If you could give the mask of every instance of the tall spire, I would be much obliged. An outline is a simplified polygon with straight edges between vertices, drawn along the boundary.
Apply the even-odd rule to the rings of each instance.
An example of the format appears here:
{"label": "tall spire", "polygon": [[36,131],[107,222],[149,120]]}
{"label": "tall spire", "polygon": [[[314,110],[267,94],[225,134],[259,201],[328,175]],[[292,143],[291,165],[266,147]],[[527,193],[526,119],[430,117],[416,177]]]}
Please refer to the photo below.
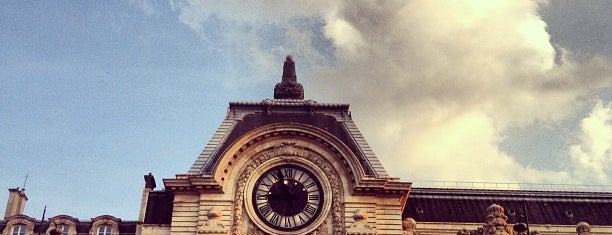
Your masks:
{"label": "tall spire", "polygon": [[277,83],[274,90],[274,99],[304,99],[304,90],[301,84],[297,82],[297,78],[295,68],[295,64],[291,55],[288,55],[284,63],[283,68],[283,72],[282,79],[281,83]]}

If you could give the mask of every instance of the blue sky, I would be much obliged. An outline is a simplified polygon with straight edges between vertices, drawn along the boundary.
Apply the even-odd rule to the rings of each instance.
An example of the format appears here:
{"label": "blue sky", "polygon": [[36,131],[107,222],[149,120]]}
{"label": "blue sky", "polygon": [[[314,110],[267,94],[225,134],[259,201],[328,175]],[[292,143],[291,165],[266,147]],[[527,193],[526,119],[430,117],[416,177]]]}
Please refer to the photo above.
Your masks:
{"label": "blue sky", "polygon": [[[10,1],[0,4],[0,72],[0,189],[22,187],[27,174],[26,192],[29,198],[25,213],[39,219],[46,204],[48,217],[66,213],[84,221],[106,213],[127,220],[137,219],[145,173],[153,172],[161,189],[162,180],[187,171],[224,117],[229,101],[257,101],[272,97],[274,84],[279,83],[284,56],[291,53],[296,60],[298,79],[305,87],[306,98],[321,102],[350,103],[353,117],[389,172],[405,181],[438,180],[589,184],[612,185],[612,70],[611,23],[612,3],[596,0],[583,5],[575,1],[554,1],[546,4],[527,1],[475,2],[398,1],[376,4],[366,1],[314,1],[291,3],[280,2],[272,3],[185,1],[145,1],[95,2],[63,1]],[[0,204],[8,198],[6,192],[0,194]]]}

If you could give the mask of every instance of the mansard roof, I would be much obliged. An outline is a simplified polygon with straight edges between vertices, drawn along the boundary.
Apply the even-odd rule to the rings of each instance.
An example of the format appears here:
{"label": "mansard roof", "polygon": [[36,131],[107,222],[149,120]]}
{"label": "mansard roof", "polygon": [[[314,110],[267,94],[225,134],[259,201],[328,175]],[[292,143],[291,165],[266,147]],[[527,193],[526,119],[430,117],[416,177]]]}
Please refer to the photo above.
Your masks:
{"label": "mansard roof", "polygon": [[266,125],[283,123],[288,125],[297,124],[304,124],[324,130],[335,136],[347,146],[359,160],[359,162],[367,175],[383,177],[388,177],[388,174],[370,147],[352,119],[348,104],[317,103],[317,101],[297,99],[268,99],[258,102],[230,102],[227,115],[207,145],[193,164],[187,174],[203,174],[212,173],[219,159],[226,149],[234,143],[238,138],[251,131]]}
{"label": "mansard roof", "polygon": [[578,192],[544,191],[506,190],[449,189],[421,188],[412,188],[404,208],[403,217],[411,217],[417,221],[465,223],[485,223],[486,208],[493,204],[497,204],[505,208],[505,213],[508,217],[508,223],[525,222],[521,216],[525,215],[524,208],[526,208],[528,222],[534,224],[569,225],[574,225],[579,222],[584,221],[592,225],[612,225],[612,218],[609,213],[612,209],[612,193],[604,192]]}
{"label": "mansard roof", "polygon": [[268,99],[258,102],[230,102],[229,109],[226,117],[217,130],[208,144],[190,168],[187,174],[212,174],[221,157],[228,148],[242,136],[258,128],[271,124],[306,125],[326,131],[337,138],[352,151],[367,176],[388,177],[387,173],[367,143],[365,139],[351,118],[348,104],[332,104],[320,103],[310,100],[304,100],[304,89],[297,80],[294,60],[289,54],[284,61],[282,79],[274,88],[274,99]]}
{"label": "mansard roof", "polygon": [[[136,234],[136,227],[139,221],[120,221],[118,223],[119,235],[132,235]],[[80,235],[83,234],[89,234],[92,227],[92,221],[80,221],[75,218],[76,226],[76,234]],[[47,229],[51,226],[55,226],[56,225],[51,225],[48,221],[40,222],[40,220],[36,220],[33,230],[34,234],[46,234]],[[0,232],[7,228],[7,220],[0,220]]]}

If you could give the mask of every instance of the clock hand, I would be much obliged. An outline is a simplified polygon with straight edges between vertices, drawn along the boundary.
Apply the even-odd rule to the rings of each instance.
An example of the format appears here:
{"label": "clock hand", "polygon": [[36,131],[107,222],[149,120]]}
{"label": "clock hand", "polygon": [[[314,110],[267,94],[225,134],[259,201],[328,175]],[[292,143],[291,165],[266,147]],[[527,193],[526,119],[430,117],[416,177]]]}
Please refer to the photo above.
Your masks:
{"label": "clock hand", "polygon": [[284,178],[283,174],[280,168],[277,168],[277,172],[275,173],[277,173],[277,177],[281,180],[285,179]]}
{"label": "clock hand", "polygon": [[276,194],[265,194],[267,195],[263,195],[263,196],[268,198],[268,200],[283,200],[286,198],[282,195]]}
{"label": "clock hand", "polygon": [[282,187],[284,194],[282,195],[286,195],[290,194],[289,191],[288,185],[289,181],[286,179],[285,178],[283,174],[281,169],[279,168],[277,168],[277,176],[282,182]]}

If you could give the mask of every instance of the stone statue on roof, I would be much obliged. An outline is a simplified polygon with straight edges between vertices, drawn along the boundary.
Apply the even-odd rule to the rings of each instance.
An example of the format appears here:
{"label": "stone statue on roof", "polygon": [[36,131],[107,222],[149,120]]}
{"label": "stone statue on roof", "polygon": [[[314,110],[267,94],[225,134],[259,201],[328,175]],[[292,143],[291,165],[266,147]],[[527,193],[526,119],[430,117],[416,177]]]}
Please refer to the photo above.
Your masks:
{"label": "stone statue on roof", "polygon": [[475,230],[471,231],[464,229],[457,231],[456,235],[519,235],[513,230],[512,225],[508,225],[507,220],[508,218],[505,214],[504,209],[501,205],[493,204],[486,209],[487,214],[485,220],[485,225]]}
{"label": "stone statue on roof", "polygon": [[487,208],[487,214],[485,222],[484,230],[484,234],[497,235],[514,235],[514,232],[511,226],[508,225],[507,222],[508,217],[504,214],[504,208],[496,204],[493,204]]}
{"label": "stone statue on roof", "polygon": [[578,235],[590,235],[591,233],[591,229],[589,224],[585,222],[579,222],[576,227],[576,231]]}
{"label": "stone statue on roof", "polygon": [[403,232],[404,235],[419,235],[419,234],[416,230],[416,222],[413,218],[407,217],[402,220],[402,224]]}

